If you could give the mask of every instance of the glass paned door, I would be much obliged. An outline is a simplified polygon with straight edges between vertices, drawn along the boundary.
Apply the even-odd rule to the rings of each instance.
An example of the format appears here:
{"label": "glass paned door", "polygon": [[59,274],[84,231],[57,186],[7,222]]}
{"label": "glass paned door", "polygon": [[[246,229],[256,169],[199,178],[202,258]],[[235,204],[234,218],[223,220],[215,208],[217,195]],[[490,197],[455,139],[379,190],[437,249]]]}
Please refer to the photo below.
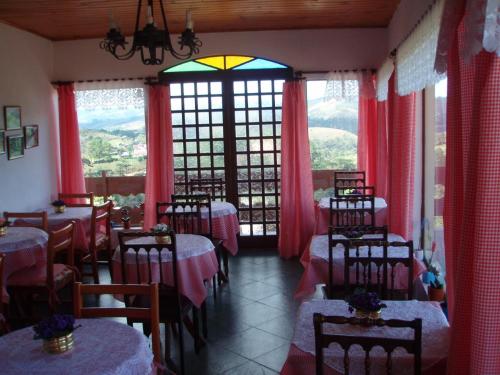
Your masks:
{"label": "glass paned door", "polygon": [[224,142],[223,86],[221,81],[207,81],[203,82],[187,82],[170,84],[171,107],[174,149],[174,159],[175,193],[188,193],[188,181],[193,178],[221,178],[225,181]]}
{"label": "glass paned door", "polygon": [[233,82],[234,110],[234,138],[236,162],[237,197],[239,209],[241,237],[268,237],[278,235],[279,225],[280,175],[281,153],[281,111],[283,86],[284,80],[261,79],[263,80],[239,80]]}

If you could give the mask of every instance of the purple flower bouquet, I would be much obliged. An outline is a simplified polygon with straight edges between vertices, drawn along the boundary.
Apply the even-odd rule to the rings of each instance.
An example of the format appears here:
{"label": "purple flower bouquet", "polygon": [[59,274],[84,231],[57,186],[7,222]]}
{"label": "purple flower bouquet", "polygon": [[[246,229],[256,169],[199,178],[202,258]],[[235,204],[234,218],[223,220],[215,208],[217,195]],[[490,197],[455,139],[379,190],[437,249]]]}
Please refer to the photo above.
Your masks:
{"label": "purple flower bouquet", "polygon": [[37,324],[33,327],[35,334],[34,339],[38,339],[49,340],[60,337],[65,336],[74,331],[74,329],[79,328],[74,326],[75,320],[72,315],[56,314],[48,318],[44,319]]}
{"label": "purple flower bouquet", "polygon": [[358,315],[364,315],[362,316],[372,317],[379,314],[381,309],[387,307],[384,303],[381,302],[376,293],[357,290],[354,294],[348,297],[346,301],[349,305],[349,312],[356,310]]}

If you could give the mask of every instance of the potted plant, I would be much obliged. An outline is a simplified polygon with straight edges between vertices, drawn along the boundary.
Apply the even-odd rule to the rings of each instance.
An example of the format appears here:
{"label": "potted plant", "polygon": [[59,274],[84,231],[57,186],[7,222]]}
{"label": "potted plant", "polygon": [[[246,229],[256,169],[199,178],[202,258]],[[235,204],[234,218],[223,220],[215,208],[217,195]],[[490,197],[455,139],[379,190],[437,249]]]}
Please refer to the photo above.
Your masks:
{"label": "potted plant", "polygon": [[43,339],[43,348],[49,353],[62,353],[72,349],[74,345],[73,332],[77,327],[74,326],[75,320],[72,315],[56,314],[41,321],[33,327],[35,334],[34,339]]}
{"label": "potted plant", "polygon": [[65,202],[62,200],[54,200],[52,203],[52,205],[54,208],[55,213],[64,213],[66,206]]}
{"label": "potted plant", "polygon": [[423,282],[429,284],[428,294],[431,301],[440,301],[444,300],[444,283],[442,279],[438,265],[433,262],[433,258],[436,251],[436,244],[433,240],[431,248],[431,255],[428,259],[424,250],[423,257],[423,261],[427,269],[422,278]]}
{"label": "potted plant", "polygon": [[439,273],[436,268],[433,264],[433,258],[436,251],[436,244],[433,240],[432,242],[431,249],[431,255],[428,259],[426,255],[426,250],[423,250],[423,258],[424,266],[425,264],[427,270],[422,275],[422,279],[423,283],[427,284],[431,284],[435,279],[435,273]]}
{"label": "potted plant", "polygon": [[161,224],[154,225],[156,226],[151,229],[151,230],[155,235],[155,239],[157,243],[164,244],[170,244],[170,228],[168,225],[159,223]]}
{"label": "potted plant", "polygon": [[354,310],[357,317],[362,318],[375,319],[379,319],[381,315],[381,309],[387,307],[384,303],[382,303],[378,297],[377,293],[373,292],[367,292],[362,289],[356,289],[353,295],[349,296],[346,300],[349,306],[348,310],[352,313]]}
{"label": "potted plant", "polygon": [[7,227],[8,227],[10,223],[5,219],[4,218],[0,218],[0,236],[5,236],[7,233]]}
{"label": "potted plant", "polygon": [[429,299],[432,301],[436,301],[440,302],[444,300],[445,295],[444,284],[440,279],[439,273],[438,275],[435,275],[435,279],[430,283],[429,288]]}

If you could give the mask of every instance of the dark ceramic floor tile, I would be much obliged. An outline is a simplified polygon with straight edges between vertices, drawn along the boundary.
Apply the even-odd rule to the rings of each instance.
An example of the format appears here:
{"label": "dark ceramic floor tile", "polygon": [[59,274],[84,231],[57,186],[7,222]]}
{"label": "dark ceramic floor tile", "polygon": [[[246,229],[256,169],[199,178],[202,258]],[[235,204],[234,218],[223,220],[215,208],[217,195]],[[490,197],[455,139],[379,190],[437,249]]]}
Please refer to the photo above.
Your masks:
{"label": "dark ceramic floor tile", "polygon": [[223,373],[225,375],[274,375],[278,373],[257,363],[249,360],[246,364],[232,369]]}
{"label": "dark ceramic floor tile", "polygon": [[239,314],[235,318],[243,322],[252,326],[256,326],[263,323],[278,317],[279,316],[285,313],[281,310],[256,302],[252,304],[244,306],[239,309]]}
{"label": "dark ceramic floor tile", "polygon": [[264,298],[258,301],[259,302],[278,309],[285,311],[285,312],[296,311],[301,302],[292,298],[288,295],[281,293],[277,293],[277,294]]}
{"label": "dark ceramic floor tile", "polygon": [[267,332],[281,337],[287,340],[291,340],[293,336],[295,323],[295,319],[289,318],[285,315],[283,315],[275,319],[270,320],[266,322],[256,326],[256,328],[263,330]]}
{"label": "dark ceramic floor tile", "polygon": [[231,291],[234,293],[243,297],[249,299],[256,301],[270,296],[275,294],[280,293],[280,289],[261,282],[254,282],[241,287]]}
{"label": "dark ceramic floor tile", "polygon": [[254,359],[254,361],[263,365],[275,371],[280,372],[286,360],[288,354],[289,348],[289,344],[286,344],[270,352],[258,357]]}
{"label": "dark ceramic floor tile", "polygon": [[253,359],[260,356],[288,343],[288,341],[284,339],[255,328],[251,328],[241,334],[235,335],[221,341],[220,343],[224,348],[248,359]]}

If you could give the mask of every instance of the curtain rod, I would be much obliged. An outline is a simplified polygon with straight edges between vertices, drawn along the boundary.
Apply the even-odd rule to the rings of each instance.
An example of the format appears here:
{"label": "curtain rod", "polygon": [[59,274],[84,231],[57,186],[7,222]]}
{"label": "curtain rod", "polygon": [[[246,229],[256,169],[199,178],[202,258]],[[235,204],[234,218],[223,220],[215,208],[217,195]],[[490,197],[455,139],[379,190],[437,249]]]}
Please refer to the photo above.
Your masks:
{"label": "curtain rod", "polygon": [[430,12],[434,7],[436,4],[438,0],[434,0],[427,8],[425,11],[417,21],[416,23],[405,36],[390,53],[389,56],[391,57],[395,57],[397,53],[397,51],[408,39],[422,22],[424,19]]}
{"label": "curtain rod", "polygon": [[362,68],[364,69],[349,69],[341,70],[321,71],[296,71],[295,74],[299,76],[301,75],[308,74],[319,74],[338,73],[358,72],[364,72],[368,71],[374,73],[376,73],[376,69],[368,69]]}
{"label": "curtain rod", "polygon": [[112,82],[123,81],[142,80],[146,82],[144,83],[154,83],[155,80],[157,80],[157,77],[151,76],[147,76],[145,77],[135,77],[119,78],[97,79],[82,80],[72,81],[52,81],[51,84],[56,85],[64,84],[77,83],[83,83],[104,82]]}

